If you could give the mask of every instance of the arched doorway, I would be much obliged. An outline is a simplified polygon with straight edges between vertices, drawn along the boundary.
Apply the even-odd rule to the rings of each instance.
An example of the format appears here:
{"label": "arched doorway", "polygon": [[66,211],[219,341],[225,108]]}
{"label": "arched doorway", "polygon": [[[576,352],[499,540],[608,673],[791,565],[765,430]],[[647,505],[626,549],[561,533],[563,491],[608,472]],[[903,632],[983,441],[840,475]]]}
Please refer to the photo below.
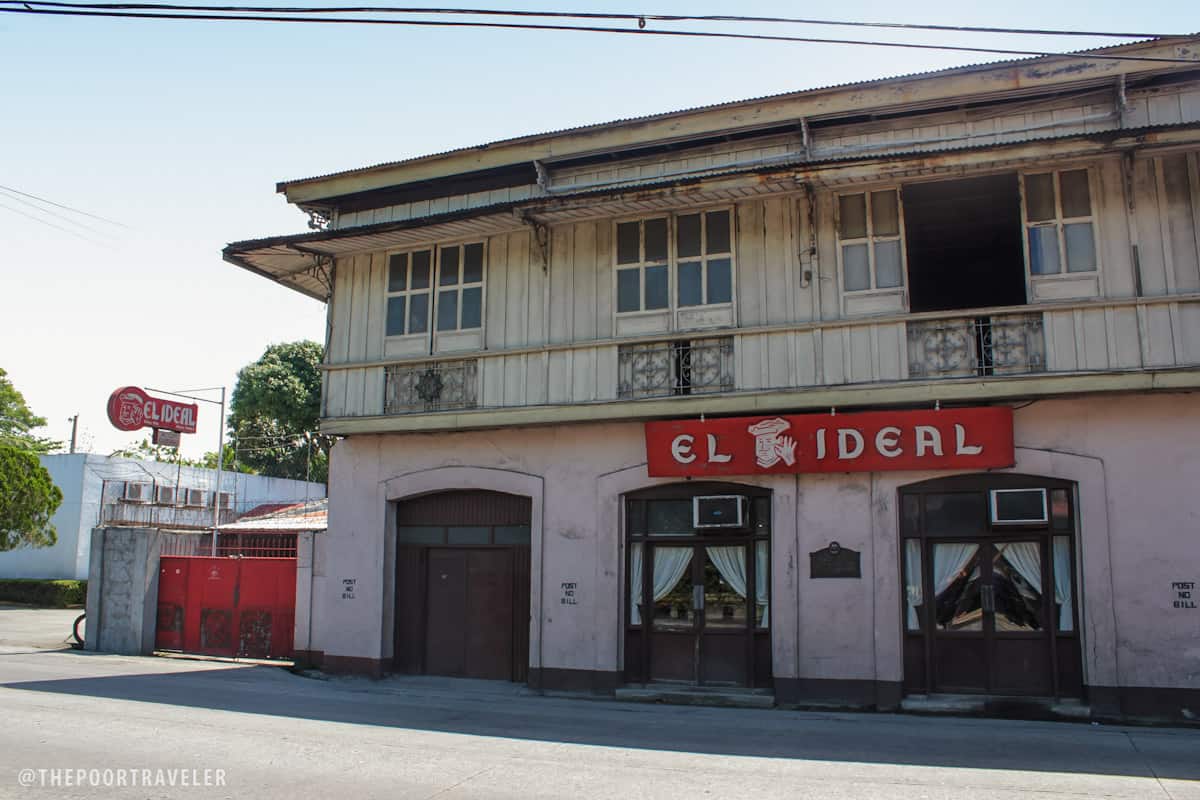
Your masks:
{"label": "arched doorway", "polygon": [[531,500],[527,497],[489,491],[450,491],[420,496],[396,504],[396,609],[394,669],[399,672],[522,681],[527,679],[529,649]]}
{"label": "arched doorway", "polygon": [[[737,484],[689,482],[638,491],[625,496],[625,639],[624,680],[629,683],[672,682],[714,686],[764,687],[771,685],[770,611],[770,551],[771,491]],[[711,501],[728,508],[735,517],[711,526],[704,507],[696,508],[706,498],[725,498]]]}
{"label": "arched doorway", "polygon": [[907,486],[899,489],[901,514],[902,615],[906,692],[973,693],[1008,696],[1080,697],[1083,691],[1076,570],[1076,518],[1073,483],[1035,476],[988,474],[959,476]]}

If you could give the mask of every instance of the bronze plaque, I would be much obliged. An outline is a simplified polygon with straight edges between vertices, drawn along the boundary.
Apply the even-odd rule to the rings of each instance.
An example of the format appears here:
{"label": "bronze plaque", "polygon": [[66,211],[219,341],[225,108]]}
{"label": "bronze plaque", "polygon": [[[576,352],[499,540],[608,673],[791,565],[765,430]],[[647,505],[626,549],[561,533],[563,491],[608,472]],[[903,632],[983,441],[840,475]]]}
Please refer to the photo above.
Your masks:
{"label": "bronze plaque", "polygon": [[810,578],[861,578],[861,559],[859,551],[840,546],[836,541],[830,543],[827,547],[810,553]]}

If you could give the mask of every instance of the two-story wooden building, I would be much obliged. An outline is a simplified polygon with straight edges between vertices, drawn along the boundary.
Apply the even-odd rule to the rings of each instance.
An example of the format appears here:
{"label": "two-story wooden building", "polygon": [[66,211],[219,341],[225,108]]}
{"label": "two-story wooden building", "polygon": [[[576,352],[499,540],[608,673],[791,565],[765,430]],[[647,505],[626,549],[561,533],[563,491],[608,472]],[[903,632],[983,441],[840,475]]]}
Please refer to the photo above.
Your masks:
{"label": "two-story wooden building", "polygon": [[550,689],[614,690],[655,684],[747,687],[788,703],[896,707],[903,698],[947,693],[1077,700],[1083,712],[1177,717],[1200,711],[1200,401],[1200,39],[1185,38],[837,86],[548,133],[279,184],[279,191],[311,217],[313,232],[228,245],[225,259],[329,304],[322,431],[341,437],[331,459],[329,530],[314,558],[310,658],[330,669],[499,677]]}

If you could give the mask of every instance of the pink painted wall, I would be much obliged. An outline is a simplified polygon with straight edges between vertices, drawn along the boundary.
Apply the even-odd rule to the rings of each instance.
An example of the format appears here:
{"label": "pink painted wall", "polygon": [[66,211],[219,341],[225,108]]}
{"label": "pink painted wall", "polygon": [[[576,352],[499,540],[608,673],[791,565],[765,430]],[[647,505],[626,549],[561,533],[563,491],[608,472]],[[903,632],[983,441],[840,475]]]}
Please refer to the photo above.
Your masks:
{"label": "pink painted wall", "polygon": [[[385,659],[391,656],[394,553],[388,501],[444,489],[481,488],[525,494],[534,498],[531,666],[612,671],[621,669],[623,603],[621,493],[667,481],[646,478],[642,424],[605,423],[474,432],[353,437],[334,447],[330,486],[330,530],[317,541],[313,573],[312,648],[330,655]],[[1017,471],[1078,481],[1081,523],[1080,555],[1085,669],[1090,685],[1200,687],[1200,610],[1173,609],[1172,581],[1200,581],[1200,404],[1193,396],[1164,394],[1039,401],[1016,411]],[[774,490],[772,618],[774,673],[780,677],[900,680],[902,659],[896,499],[898,486],[952,473],[891,472],[866,474],[781,476],[742,480]],[[862,552],[863,580],[809,580],[807,555],[833,540]],[[561,582],[577,582],[575,606],[558,604]]]}

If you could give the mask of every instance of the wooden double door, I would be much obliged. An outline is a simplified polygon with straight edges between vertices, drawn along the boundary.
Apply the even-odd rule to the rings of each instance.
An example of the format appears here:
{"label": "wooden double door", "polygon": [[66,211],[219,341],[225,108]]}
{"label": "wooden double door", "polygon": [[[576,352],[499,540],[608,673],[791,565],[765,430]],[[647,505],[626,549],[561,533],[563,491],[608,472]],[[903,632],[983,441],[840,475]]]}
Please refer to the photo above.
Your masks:
{"label": "wooden double door", "polygon": [[[919,489],[902,490],[904,579],[905,685],[910,692],[975,693],[1003,696],[1081,696],[1082,686],[1075,565],[1073,500],[1070,486],[1061,482],[1018,476],[983,476],[950,479],[921,485]],[[1036,511],[1023,520],[997,519],[997,504],[1019,496]],[[1045,514],[1036,513],[1040,497]]]}
{"label": "wooden double door", "polygon": [[518,681],[527,679],[530,605],[530,507],[528,498],[489,492],[455,492],[427,496],[401,504],[397,511],[397,590],[394,668],[399,672]]}

